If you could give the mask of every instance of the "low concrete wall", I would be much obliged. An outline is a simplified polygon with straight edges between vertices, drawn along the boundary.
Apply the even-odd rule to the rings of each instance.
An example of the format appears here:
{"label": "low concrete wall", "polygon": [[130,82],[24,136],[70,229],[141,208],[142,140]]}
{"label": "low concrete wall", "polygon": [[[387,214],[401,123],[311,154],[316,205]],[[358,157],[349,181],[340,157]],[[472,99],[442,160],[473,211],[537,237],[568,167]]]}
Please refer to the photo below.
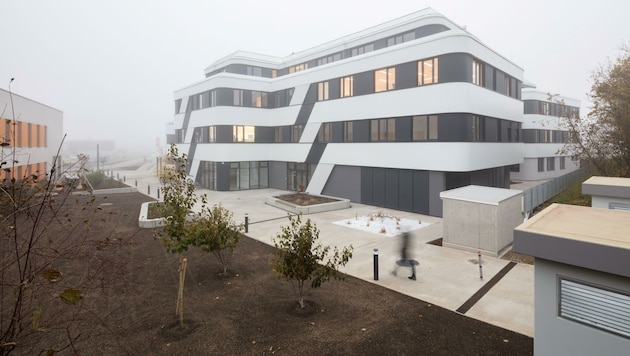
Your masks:
{"label": "low concrete wall", "polygon": [[341,199],[334,197],[320,195],[320,196],[329,198],[338,200],[337,201],[313,205],[306,206],[302,206],[298,205],[288,202],[282,200],[274,197],[267,197],[266,201],[265,203],[280,209],[296,214],[301,214],[305,215],[322,212],[338,210],[348,208],[350,208],[350,200],[346,199]]}
{"label": "low concrete wall", "polygon": [[142,203],[139,216],[139,228],[155,228],[160,227],[165,225],[165,218],[147,219],[148,214],[148,210],[149,204],[154,202],[145,202],[147,203]]}
{"label": "low concrete wall", "polygon": [[124,187],[122,188],[100,189],[92,191],[93,196],[94,195],[104,195],[113,194],[128,193],[137,192],[137,188],[135,187]]}

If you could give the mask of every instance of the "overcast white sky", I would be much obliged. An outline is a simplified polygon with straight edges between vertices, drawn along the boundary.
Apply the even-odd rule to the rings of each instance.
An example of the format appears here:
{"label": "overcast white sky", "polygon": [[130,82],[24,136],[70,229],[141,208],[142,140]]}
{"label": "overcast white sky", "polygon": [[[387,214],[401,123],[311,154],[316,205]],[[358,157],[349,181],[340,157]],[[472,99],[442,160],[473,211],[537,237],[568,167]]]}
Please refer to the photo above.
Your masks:
{"label": "overcast white sky", "polygon": [[583,100],[583,114],[587,108],[586,94],[589,90],[591,72],[608,58],[616,58],[622,43],[630,41],[630,1],[616,0],[585,1],[527,0],[453,0],[431,1],[394,0],[381,1],[351,0],[321,0],[315,1],[275,0],[258,1],[242,0],[112,0],[108,1],[56,0],[3,0],[0,4],[0,88],[7,89],[11,77],[17,78],[10,86],[13,92],[64,111],[64,130],[70,140],[87,139],[114,139],[119,149],[140,150],[147,153],[156,151],[156,139],[165,142],[165,124],[173,119],[173,91],[205,78],[203,69],[217,59],[238,50],[281,56],[300,51],[337,38],[425,8],[431,7],[475,35],[483,42],[524,69],[526,78],[540,89]]}

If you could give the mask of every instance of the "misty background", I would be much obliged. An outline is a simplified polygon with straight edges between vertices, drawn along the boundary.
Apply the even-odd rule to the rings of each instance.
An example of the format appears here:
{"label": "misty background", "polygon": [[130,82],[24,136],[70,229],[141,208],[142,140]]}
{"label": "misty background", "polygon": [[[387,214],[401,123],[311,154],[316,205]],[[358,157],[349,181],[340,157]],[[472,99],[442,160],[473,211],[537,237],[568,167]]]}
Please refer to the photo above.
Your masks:
{"label": "misty background", "polygon": [[138,0],[100,2],[61,0],[4,0],[0,5],[0,34],[2,53],[0,57],[0,88],[7,89],[11,78],[15,78],[10,88],[14,93],[63,111],[66,140],[115,140],[116,149],[139,155],[155,155],[165,144],[165,125],[174,118],[173,91],[205,79],[203,70],[214,61],[235,51],[242,50],[276,56],[285,56],[428,7],[432,8],[466,29],[484,43],[525,70],[525,79],[536,84],[539,89],[582,100],[582,116],[587,113],[589,105],[586,95],[590,88],[592,71],[609,58],[614,58],[630,35],[627,17],[630,12],[630,2],[613,0],[593,1],[472,1],[468,0],[432,1],[391,0],[387,1],[323,0],[312,2],[277,0],[258,1],[238,0],[225,1],[179,0],[150,1]]}

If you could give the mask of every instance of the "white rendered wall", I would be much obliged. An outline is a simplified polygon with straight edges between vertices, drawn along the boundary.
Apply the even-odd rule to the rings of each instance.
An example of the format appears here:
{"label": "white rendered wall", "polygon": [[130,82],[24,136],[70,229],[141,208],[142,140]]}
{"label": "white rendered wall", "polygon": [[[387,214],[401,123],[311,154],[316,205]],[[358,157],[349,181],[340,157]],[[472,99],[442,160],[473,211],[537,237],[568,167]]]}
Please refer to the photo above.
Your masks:
{"label": "white rendered wall", "polygon": [[617,203],[626,204],[630,205],[630,199],[626,198],[600,196],[599,196],[592,195],[592,201],[591,206],[594,208],[609,209],[609,204],[612,203]]}

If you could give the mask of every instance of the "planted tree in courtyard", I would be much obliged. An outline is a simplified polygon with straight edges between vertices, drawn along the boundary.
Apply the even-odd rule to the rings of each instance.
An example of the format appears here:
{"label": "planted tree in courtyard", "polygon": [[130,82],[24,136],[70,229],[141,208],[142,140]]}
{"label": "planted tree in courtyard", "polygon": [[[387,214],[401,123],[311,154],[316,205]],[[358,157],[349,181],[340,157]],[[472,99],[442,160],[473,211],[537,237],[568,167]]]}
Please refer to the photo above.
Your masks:
{"label": "planted tree in courtyard", "polygon": [[569,144],[564,147],[563,153],[575,155],[579,158],[586,161],[596,168],[600,175],[630,177],[630,51],[629,47],[624,47],[616,59],[598,67],[592,74],[593,83],[589,95],[592,105],[591,109],[586,117],[581,117],[576,113],[572,111],[565,112],[565,126],[569,130],[571,139]]}
{"label": "planted tree in courtyard", "polygon": [[[223,273],[227,272],[228,267],[233,251],[241,236],[241,231],[244,229],[242,224],[236,224],[233,219],[233,214],[228,210],[220,205],[215,205],[211,208],[204,208],[201,213],[198,220],[194,224],[192,237],[193,243],[204,251],[209,252],[215,255],[223,267]],[[204,199],[204,207],[205,205],[205,196]]]}
{"label": "planted tree in courtyard", "polygon": [[186,176],[186,170],[187,158],[185,154],[179,155],[176,145],[171,145],[168,152],[168,159],[170,164],[165,167],[159,177],[162,184],[163,202],[159,203],[159,210],[161,215],[164,216],[165,222],[163,230],[158,230],[157,234],[160,238],[168,252],[180,254],[186,251],[192,243],[191,238],[192,218],[190,213],[197,202],[197,197],[195,193],[194,181]]}
{"label": "planted tree in courtyard", "polygon": [[339,267],[345,266],[352,257],[352,246],[344,247],[340,252],[336,246],[332,251],[329,246],[323,246],[316,242],[319,238],[319,229],[308,219],[302,224],[302,214],[293,217],[288,215],[289,226],[283,226],[281,231],[273,240],[275,248],[271,265],[272,270],[279,279],[285,279],[291,282],[300,307],[305,308],[304,296],[312,289],[320,287],[323,283],[333,278],[337,280],[343,280],[346,276],[339,271]]}

